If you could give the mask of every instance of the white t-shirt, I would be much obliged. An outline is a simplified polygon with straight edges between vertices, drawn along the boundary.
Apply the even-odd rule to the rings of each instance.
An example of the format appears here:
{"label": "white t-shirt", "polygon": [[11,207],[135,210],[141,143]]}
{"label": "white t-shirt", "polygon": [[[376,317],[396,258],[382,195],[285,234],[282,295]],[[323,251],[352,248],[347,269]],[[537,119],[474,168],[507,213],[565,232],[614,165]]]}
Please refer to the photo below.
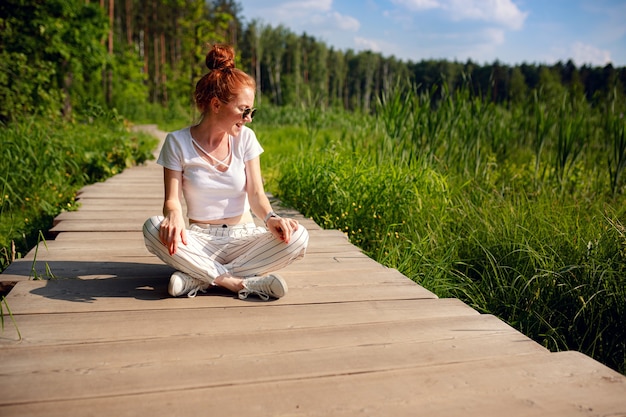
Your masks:
{"label": "white t-shirt", "polygon": [[158,159],[157,163],[166,168],[183,173],[183,193],[187,206],[187,214],[188,218],[200,221],[207,221],[239,216],[250,209],[246,191],[246,183],[245,162],[259,156],[264,151],[256,137],[255,133],[245,125],[237,137],[229,136],[232,156],[229,168],[224,172],[219,171],[205,160],[194,146],[189,126],[168,134]]}

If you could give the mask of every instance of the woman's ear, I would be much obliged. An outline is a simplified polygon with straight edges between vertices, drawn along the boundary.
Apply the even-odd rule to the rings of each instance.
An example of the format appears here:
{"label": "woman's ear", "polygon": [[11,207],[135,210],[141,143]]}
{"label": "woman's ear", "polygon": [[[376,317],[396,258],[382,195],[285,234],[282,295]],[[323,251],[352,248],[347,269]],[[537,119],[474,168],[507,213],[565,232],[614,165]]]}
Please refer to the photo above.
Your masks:
{"label": "woman's ear", "polygon": [[210,102],[210,110],[214,113],[220,112],[219,111],[222,104],[222,103],[217,97],[213,97]]}

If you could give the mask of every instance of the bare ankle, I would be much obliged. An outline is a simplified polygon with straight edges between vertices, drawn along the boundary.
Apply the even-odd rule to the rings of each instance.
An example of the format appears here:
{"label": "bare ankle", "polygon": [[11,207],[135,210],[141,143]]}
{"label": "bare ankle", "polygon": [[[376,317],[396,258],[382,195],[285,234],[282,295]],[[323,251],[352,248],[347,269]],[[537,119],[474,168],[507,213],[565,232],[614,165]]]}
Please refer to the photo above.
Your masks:
{"label": "bare ankle", "polygon": [[218,286],[222,287],[234,292],[238,292],[244,288],[243,282],[243,278],[233,276],[228,273],[219,276],[214,279],[213,283]]}

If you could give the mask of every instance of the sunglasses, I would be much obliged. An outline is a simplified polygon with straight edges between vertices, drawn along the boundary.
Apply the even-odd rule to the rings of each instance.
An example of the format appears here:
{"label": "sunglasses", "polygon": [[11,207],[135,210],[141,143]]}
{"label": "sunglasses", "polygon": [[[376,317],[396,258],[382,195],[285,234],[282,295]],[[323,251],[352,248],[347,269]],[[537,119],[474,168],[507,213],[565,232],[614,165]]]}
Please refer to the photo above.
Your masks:
{"label": "sunglasses", "polygon": [[251,120],[253,119],[256,113],[257,109],[255,108],[245,108],[242,114],[242,119],[246,119],[249,115]]}

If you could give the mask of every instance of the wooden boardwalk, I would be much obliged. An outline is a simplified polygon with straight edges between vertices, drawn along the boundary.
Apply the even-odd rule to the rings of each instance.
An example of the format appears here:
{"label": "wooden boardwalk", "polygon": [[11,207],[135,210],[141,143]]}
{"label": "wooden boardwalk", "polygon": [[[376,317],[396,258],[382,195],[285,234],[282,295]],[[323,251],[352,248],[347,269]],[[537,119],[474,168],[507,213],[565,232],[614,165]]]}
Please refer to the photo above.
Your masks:
{"label": "wooden boardwalk", "polygon": [[[81,209],[58,216],[53,230],[57,238],[34,250],[0,275],[0,280],[17,283],[6,298],[18,328],[6,316],[0,342],[0,416],[298,416],[626,416],[626,378],[578,352],[551,353],[493,316],[480,314],[456,299],[440,299],[393,269],[385,268],[362,254],[338,231],[322,230],[314,222],[286,209],[281,212],[297,217],[310,230],[310,248],[305,259],[282,271],[291,289],[285,298],[272,302],[240,301],[232,294],[215,290],[192,298],[169,298],[166,287],[171,270],[146,251],[140,230],[144,219],[162,210],[162,170],[153,162],[84,188],[80,195]],[[31,280],[33,266],[39,275],[50,271],[57,279]]]}

